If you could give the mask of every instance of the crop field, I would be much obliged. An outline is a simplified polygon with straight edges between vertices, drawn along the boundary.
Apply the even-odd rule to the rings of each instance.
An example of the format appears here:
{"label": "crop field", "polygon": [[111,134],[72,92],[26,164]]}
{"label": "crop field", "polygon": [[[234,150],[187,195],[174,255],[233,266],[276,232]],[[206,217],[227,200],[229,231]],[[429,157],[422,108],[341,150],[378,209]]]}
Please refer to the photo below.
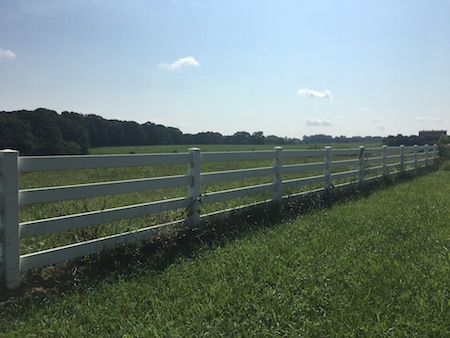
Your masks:
{"label": "crop field", "polygon": [[312,210],[291,220],[273,225],[262,225],[237,237],[221,241],[163,263],[154,260],[142,261],[125,269],[116,269],[86,284],[76,283],[58,293],[36,292],[15,301],[3,302],[0,308],[0,332],[7,336],[62,336],[129,337],[269,336],[393,336],[397,337],[426,336],[447,337],[450,332],[450,171],[442,169],[394,185],[362,197],[326,208]]}

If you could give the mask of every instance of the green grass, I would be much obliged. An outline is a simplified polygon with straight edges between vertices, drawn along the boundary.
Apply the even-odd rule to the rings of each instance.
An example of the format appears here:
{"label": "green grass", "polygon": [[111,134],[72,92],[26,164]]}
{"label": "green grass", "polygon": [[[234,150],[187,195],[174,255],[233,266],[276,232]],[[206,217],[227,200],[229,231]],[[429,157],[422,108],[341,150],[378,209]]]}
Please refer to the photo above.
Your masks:
{"label": "green grass", "polygon": [[[187,152],[189,148],[195,147],[199,148],[203,151],[208,152],[237,151],[273,150],[276,145],[237,145],[233,144],[211,145],[168,145],[146,146],[135,146],[113,147],[107,147],[91,148],[89,153],[93,155],[116,154],[125,154],[134,153],[138,154],[143,153],[180,153]],[[329,145],[334,148],[357,148],[360,146],[365,146],[366,148],[373,147],[380,147],[381,143],[366,143],[362,144],[358,143],[332,143],[330,144],[310,144],[288,145],[282,145],[283,149],[287,150],[298,149],[322,149],[326,146]]]}
{"label": "green grass", "polygon": [[309,337],[382,336],[405,337],[419,336],[450,337],[450,203],[450,172],[442,170],[407,181],[357,200],[310,212],[288,222],[269,227],[263,227],[228,242],[204,248],[190,256],[182,256],[163,269],[151,264],[138,264],[125,274],[118,270],[90,285],[70,288],[59,294],[26,297],[0,309],[0,330],[5,336],[168,337],[205,337],[232,336],[253,337],[304,336]]}
{"label": "green grass", "polygon": [[[24,173],[20,175],[19,185],[21,189],[111,181],[187,174],[187,163],[178,165],[166,165],[110,168],[46,172]],[[46,218],[55,217],[123,206],[150,202],[187,196],[187,187],[176,188],[160,189],[126,194],[24,206],[20,208],[20,222],[26,222]],[[129,220],[126,220],[58,233],[23,239],[21,243],[21,254],[26,254],[60,246],[129,231],[176,220],[183,220],[186,215],[186,210],[181,209]],[[271,183],[273,179],[272,175],[240,180],[211,183],[202,185],[201,190],[202,194],[254,185]],[[201,213],[204,214],[267,200],[272,197],[270,193],[265,193],[251,196],[202,205]],[[258,160],[254,161],[243,161],[208,163],[202,163],[202,172],[207,172],[272,166],[272,160]],[[158,146],[102,148],[93,149],[99,154],[108,153],[149,152],[153,153],[162,152],[167,153],[172,152],[185,151],[191,146]],[[206,145],[204,151],[234,151],[274,149],[267,145]],[[313,171],[283,174],[283,180],[319,175],[324,173],[320,170]],[[283,165],[306,162],[323,162],[322,156],[312,158],[293,158],[285,159]],[[285,195],[289,195],[321,187],[321,183],[283,191]],[[357,147],[354,143],[332,145],[336,147]],[[307,148],[323,148],[323,145],[301,145]],[[289,145],[287,149],[295,149],[300,147]],[[349,171],[356,168],[341,168]]]}
{"label": "green grass", "polygon": [[[79,184],[177,175],[185,175],[189,172],[187,163],[177,165],[165,165],[111,168],[62,171],[24,173],[20,175],[19,182],[20,189]],[[177,187],[101,197],[22,206],[20,210],[20,222],[26,222],[46,218],[55,217],[123,206],[150,202],[187,196],[187,187]],[[138,229],[171,221],[185,219],[186,211],[180,209],[159,214],[111,223],[31,238],[21,239],[21,255],[55,247]],[[266,200],[271,198],[270,192],[226,201],[202,205],[202,214],[208,213]],[[201,193],[205,194],[217,191],[273,182],[271,176],[239,180],[220,182],[203,185]],[[256,161],[236,161],[232,162],[208,163],[202,165],[202,172],[208,172],[272,166],[272,160],[258,160]],[[140,152],[176,152],[182,148],[185,152],[189,146],[153,146],[149,147],[102,148],[98,153],[115,153]],[[210,145],[206,148],[210,151],[219,151],[269,149],[265,146],[226,146]]]}

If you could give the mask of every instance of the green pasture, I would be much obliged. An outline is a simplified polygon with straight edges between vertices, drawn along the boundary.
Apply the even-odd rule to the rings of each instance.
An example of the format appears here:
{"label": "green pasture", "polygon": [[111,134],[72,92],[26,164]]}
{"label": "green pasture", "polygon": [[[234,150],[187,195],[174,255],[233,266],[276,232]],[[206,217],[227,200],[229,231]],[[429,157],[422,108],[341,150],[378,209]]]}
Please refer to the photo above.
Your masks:
{"label": "green pasture", "polygon": [[4,301],[0,308],[0,335],[7,337],[240,337],[347,337],[351,336],[374,337],[450,337],[450,171],[441,169],[349,201],[325,208],[312,210],[291,220],[273,225],[264,224],[237,237],[221,240],[187,255],[181,255],[164,263],[157,260],[138,258],[139,265],[128,261],[128,269],[117,267],[87,283],[76,282],[82,272],[72,266],[73,285],[55,293],[42,287],[23,291],[24,296]]}
{"label": "green pasture", "polygon": [[[171,165],[144,166],[61,171],[26,173],[20,175],[19,185],[21,189],[90,183],[178,175],[186,175],[188,171],[187,164]],[[187,187],[177,187],[124,194],[24,206],[20,210],[20,222],[26,222],[45,218],[56,217],[129,205],[145,203],[187,196]],[[142,228],[185,218],[188,210],[180,209],[158,214],[78,229],[31,238],[25,238],[21,240],[21,253],[25,254],[60,246]],[[218,191],[268,183],[272,183],[273,177],[269,175],[260,177],[230,181],[219,182],[201,185],[201,193],[205,195]],[[201,213],[205,214],[267,200],[272,198],[270,193],[256,195],[208,204],[201,204]],[[209,172],[274,166],[271,160],[243,161],[208,163],[203,163],[201,167],[202,173]],[[127,153],[165,153],[186,151],[190,146],[154,146],[150,147],[126,147],[94,149],[98,154]],[[205,147],[204,151],[236,151],[274,149],[269,146],[261,146],[211,145]],[[284,180],[324,174],[321,170],[287,174],[283,175]],[[290,158],[283,161],[284,165],[288,164],[310,162],[323,162],[323,156],[313,158]],[[305,187],[294,188],[284,191],[284,196],[322,187],[321,184],[313,184]],[[355,143],[336,144],[336,147],[356,147]],[[340,170],[354,170],[354,167],[347,167]],[[286,149],[298,149],[298,146],[290,146]],[[318,145],[303,145],[307,147],[315,147]]]}
{"label": "green pasture", "polygon": [[[91,148],[89,153],[93,155],[114,154],[125,154],[134,153],[138,154],[143,153],[178,153],[187,152],[189,148],[199,148],[203,151],[208,152],[235,151],[243,151],[270,150],[274,149],[277,145],[245,145],[227,144],[213,145],[205,144],[207,145],[200,144],[194,145],[168,145],[146,146],[135,146]],[[379,143],[362,143],[364,144],[348,142],[350,143],[313,144],[281,145],[284,149],[288,150],[293,149],[323,149],[326,145],[336,148],[358,148],[359,146],[372,147],[378,147],[382,145]]]}
{"label": "green pasture", "polygon": [[[19,182],[20,189],[25,189],[89,183],[179,175],[186,175],[188,171],[187,164],[135,167],[128,167],[25,173],[21,174]],[[106,209],[123,206],[150,202],[187,196],[187,187],[177,187],[117,195],[24,206],[20,208],[20,222],[26,222],[46,218]],[[25,254],[50,248],[142,228],[185,218],[187,210],[181,209],[143,217],[126,220],[32,238],[24,238],[21,242],[21,253]],[[202,185],[201,194],[207,194],[218,191],[268,183],[272,183],[273,177],[270,175],[261,177],[212,183]],[[124,147],[93,149],[92,153],[102,154],[125,153],[161,153],[186,152],[190,146],[152,146],[150,147]],[[246,161],[202,163],[201,172],[209,172],[273,166],[273,160],[258,160],[254,161]],[[201,209],[202,214],[218,211],[267,200],[272,197],[270,193],[256,195],[208,204],[202,204]],[[245,151],[274,149],[270,146],[209,145],[204,147],[203,151]],[[324,174],[322,171],[308,171],[299,173],[285,174],[283,180]],[[323,162],[323,157],[301,159],[297,158],[283,160],[284,164],[308,162]],[[298,193],[305,190],[319,188],[320,184],[285,190],[284,195]],[[356,146],[350,143],[336,145],[337,147]],[[290,146],[284,149],[298,149],[298,146]],[[318,145],[305,145],[305,147],[314,148]],[[341,170],[350,170],[355,168],[344,168]]]}

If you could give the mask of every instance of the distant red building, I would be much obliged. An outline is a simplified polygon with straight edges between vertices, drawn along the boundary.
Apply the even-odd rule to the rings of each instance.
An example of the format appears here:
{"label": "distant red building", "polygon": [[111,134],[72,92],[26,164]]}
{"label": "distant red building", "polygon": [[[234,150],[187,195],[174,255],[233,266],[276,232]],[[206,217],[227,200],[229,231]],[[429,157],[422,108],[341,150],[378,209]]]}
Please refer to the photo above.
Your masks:
{"label": "distant red building", "polygon": [[447,131],[445,130],[421,130],[423,131],[419,131],[419,137],[423,137],[426,141],[430,142],[431,141],[438,141],[440,137],[440,136],[444,136],[447,135]]}

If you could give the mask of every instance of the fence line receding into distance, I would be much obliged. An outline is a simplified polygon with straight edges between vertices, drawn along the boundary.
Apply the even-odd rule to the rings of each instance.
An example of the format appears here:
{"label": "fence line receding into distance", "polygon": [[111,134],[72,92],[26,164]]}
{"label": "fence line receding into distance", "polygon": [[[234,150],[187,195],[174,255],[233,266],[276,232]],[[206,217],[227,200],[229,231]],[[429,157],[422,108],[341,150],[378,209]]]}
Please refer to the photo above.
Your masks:
{"label": "fence line receding into distance", "polygon": [[[128,244],[150,239],[167,224],[153,224],[144,228],[21,255],[20,239],[39,236],[174,210],[186,209],[185,219],[176,220],[170,224],[185,224],[196,227],[202,219],[201,208],[206,204],[261,194],[270,194],[270,200],[265,200],[260,203],[274,202],[279,204],[285,196],[303,193],[299,189],[312,187],[326,193],[335,185],[361,185],[366,181],[417,169],[432,164],[437,157],[437,146],[423,146],[338,149],[328,147],[318,150],[284,150],[280,147],[265,151],[215,152],[202,152],[197,148],[190,148],[188,153],[165,154],[61,156],[19,156],[16,150],[0,150],[0,277],[9,289],[19,287],[21,272],[96,253]],[[141,166],[180,165],[188,166],[187,174],[179,175],[29,189],[19,189],[19,177],[22,172],[53,171]],[[113,195],[175,187],[186,187],[188,192],[183,196],[156,201],[36,220],[20,222],[20,208],[26,205]],[[271,166],[208,172],[201,172],[201,163],[271,160]],[[271,178],[264,183],[205,193],[203,188],[209,184],[224,181],[233,181],[264,176]]]}

